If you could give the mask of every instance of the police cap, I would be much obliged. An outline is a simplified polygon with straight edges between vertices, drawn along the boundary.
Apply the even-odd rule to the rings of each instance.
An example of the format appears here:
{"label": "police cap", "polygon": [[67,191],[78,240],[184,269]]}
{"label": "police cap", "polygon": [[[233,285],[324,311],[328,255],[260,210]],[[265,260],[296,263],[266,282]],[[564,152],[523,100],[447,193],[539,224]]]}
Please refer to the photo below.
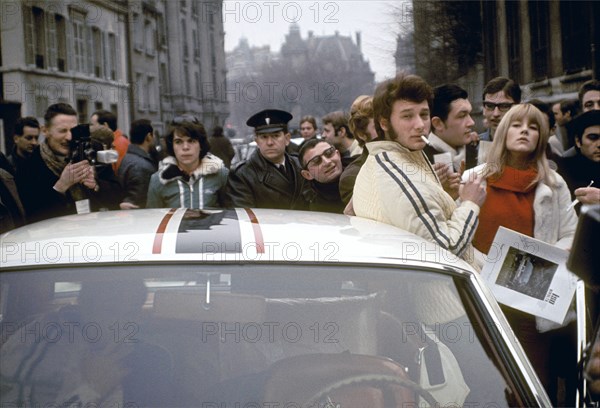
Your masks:
{"label": "police cap", "polygon": [[293,117],[290,113],[282,110],[272,109],[267,109],[253,115],[247,120],[246,124],[251,127],[255,127],[255,133],[257,134],[278,132],[284,129]]}

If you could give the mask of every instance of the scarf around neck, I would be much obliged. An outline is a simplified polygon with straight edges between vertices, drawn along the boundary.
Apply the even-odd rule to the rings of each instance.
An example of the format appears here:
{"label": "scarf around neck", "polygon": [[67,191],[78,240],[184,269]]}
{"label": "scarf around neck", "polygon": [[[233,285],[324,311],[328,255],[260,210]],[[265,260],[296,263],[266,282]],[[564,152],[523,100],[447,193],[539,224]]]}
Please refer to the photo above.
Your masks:
{"label": "scarf around neck", "polygon": [[[68,159],[66,156],[58,155],[51,149],[46,140],[40,144],[40,152],[42,159],[51,172],[59,178],[68,163]],[[86,198],[86,193],[81,184],[77,183],[70,187],[67,191],[73,200],[80,200]]]}

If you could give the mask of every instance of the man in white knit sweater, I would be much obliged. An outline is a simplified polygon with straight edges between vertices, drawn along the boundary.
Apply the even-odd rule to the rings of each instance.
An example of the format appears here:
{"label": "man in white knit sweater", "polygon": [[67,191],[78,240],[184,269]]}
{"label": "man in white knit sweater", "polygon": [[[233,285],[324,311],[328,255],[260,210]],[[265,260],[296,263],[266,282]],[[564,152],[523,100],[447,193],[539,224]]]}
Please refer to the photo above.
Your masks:
{"label": "man in white knit sweater", "polygon": [[476,229],[480,207],[485,200],[486,192],[479,177],[464,184],[459,191],[460,206],[444,191],[434,170],[422,150],[428,141],[424,136],[430,131],[430,108],[433,97],[433,90],[420,76],[401,74],[382,83],[376,89],[373,102],[375,124],[378,136],[385,140],[366,143],[369,155],[357,178],[353,195],[353,204],[356,215],[394,225],[432,241],[455,254],[472,261],[471,239]]}

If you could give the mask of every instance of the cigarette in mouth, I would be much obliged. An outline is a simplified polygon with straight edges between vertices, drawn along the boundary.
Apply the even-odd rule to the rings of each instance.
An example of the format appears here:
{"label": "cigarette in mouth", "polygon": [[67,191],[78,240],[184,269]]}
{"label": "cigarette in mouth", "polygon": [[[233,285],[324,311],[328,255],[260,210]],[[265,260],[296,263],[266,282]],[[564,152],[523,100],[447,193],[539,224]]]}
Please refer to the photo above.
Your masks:
{"label": "cigarette in mouth", "polygon": [[425,143],[427,144],[425,145],[430,145],[430,143],[426,136],[424,135],[419,136],[421,137],[421,138],[424,142]]}

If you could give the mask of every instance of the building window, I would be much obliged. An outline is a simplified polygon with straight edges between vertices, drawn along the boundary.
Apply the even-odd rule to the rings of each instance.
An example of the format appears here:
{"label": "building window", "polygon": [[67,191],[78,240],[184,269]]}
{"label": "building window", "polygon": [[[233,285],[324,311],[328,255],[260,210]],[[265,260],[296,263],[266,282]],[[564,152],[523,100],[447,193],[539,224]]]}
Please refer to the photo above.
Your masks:
{"label": "building window", "polygon": [[166,32],[164,24],[164,19],[162,15],[158,15],[157,18],[157,30],[158,42],[161,47],[166,46],[167,43],[166,38]]}
{"label": "building window", "polygon": [[103,36],[101,31],[96,27],[92,27],[92,53],[93,61],[94,75],[99,78],[103,77],[103,49],[104,49],[102,40]]}
{"label": "building window", "polygon": [[117,80],[117,56],[118,54],[116,36],[112,33],[108,33],[108,44],[110,55],[109,59],[110,63],[110,76],[109,78],[113,80]]}
{"label": "building window", "polygon": [[151,20],[146,19],[144,23],[145,45],[146,53],[151,55],[155,55],[156,49],[156,33],[153,25]]}
{"label": "building window", "polygon": [[509,71],[509,77],[518,82],[522,82],[521,73],[521,49],[520,45],[521,37],[520,35],[521,29],[519,7],[519,2],[513,2],[509,1],[505,2],[506,8],[507,23],[508,41]]}
{"label": "building window", "polygon": [[149,110],[153,112],[158,112],[158,88],[157,84],[156,77],[152,76],[148,76],[148,84],[147,88],[148,92],[148,100]]}
{"label": "building window", "polygon": [[144,32],[143,21],[142,16],[138,13],[134,13],[132,19],[133,17],[133,28],[134,32],[133,36],[134,42],[134,49],[137,51],[142,52],[144,47]]}
{"label": "building window", "polygon": [[598,17],[592,15],[592,8],[590,2],[582,2],[560,1],[560,9],[562,44],[563,66],[566,73],[574,73],[590,67],[592,62],[591,53],[591,19]]}
{"label": "building window", "polygon": [[145,84],[144,83],[144,78],[142,73],[136,73],[135,89],[135,95],[137,99],[138,103],[138,110],[143,112],[147,109],[146,100],[146,95],[144,89]]}
{"label": "building window", "polygon": [[102,101],[97,101],[94,103],[94,107],[95,111],[98,111],[103,109],[103,105]]}
{"label": "building window", "polygon": [[27,65],[35,65],[35,29],[33,21],[33,12],[31,7],[23,7],[23,22],[25,38],[25,44],[26,48],[25,53],[25,60]]}
{"label": "building window", "polygon": [[159,85],[160,87],[160,93],[163,95],[167,94],[169,91],[168,77],[166,64],[161,62],[160,67],[160,75],[159,79],[160,83]]}
{"label": "building window", "polygon": [[531,32],[531,46],[533,66],[533,76],[534,80],[541,80],[549,76],[549,60],[550,56],[549,43],[549,3],[544,1],[529,2],[529,12]]}
{"label": "building window", "polygon": [[200,57],[200,50],[198,34],[196,30],[192,30],[193,41],[194,51],[194,58],[199,59]]}
{"label": "building window", "polygon": [[56,64],[59,71],[63,72],[67,72],[67,49],[66,22],[64,17],[60,15],[56,14],[55,16],[56,38],[57,55]]}
{"label": "building window", "polygon": [[84,15],[78,12],[72,12],[71,19],[73,34],[73,48],[74,70],[83,73],[87,71],[85,66],[86,58],[86,37],[86,29],[84,21],[85,17]]}
{"label": "building window", "polygon": [[34,52],[35,54],[34,59],[36,67],[43,69],[47,67],[46,52],[46,37],[45,39],[46,28],[44,11],[36,7],[32,8],[34,31]]}
{"label": "building window", "polygon": [[87,123],[88,121],[88,107],[87,98],[77,98],[76,102],[78,115],[78,122],[81,123]]}
{"label": "building window", "polygon": [[183,45],[183,56],[186,60],[189,56],[188,44],[187,37],[187,33],[186,22],[183,18],[181,21],[181,42]]}

